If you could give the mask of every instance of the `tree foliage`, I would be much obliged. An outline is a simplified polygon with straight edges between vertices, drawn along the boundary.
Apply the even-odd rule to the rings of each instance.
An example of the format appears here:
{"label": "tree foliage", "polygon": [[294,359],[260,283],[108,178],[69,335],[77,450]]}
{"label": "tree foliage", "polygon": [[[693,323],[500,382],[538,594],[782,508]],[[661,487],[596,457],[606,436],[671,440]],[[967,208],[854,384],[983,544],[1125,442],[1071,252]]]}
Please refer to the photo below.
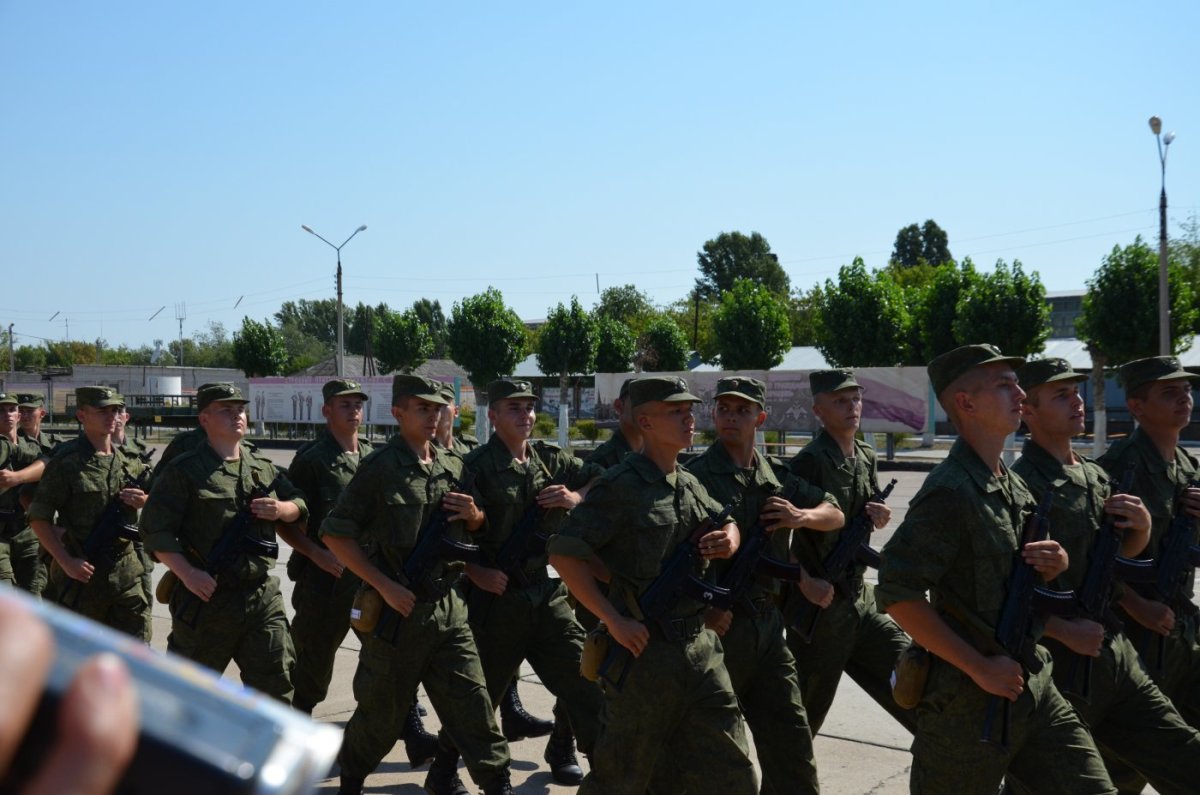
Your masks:
{"label": "tree foliage", "polygon": [[598,318],[610,318],[624,323],[636,333],[655,315],[655,308],[648,295],[631,284],[618,286],[606,288],[602,292],[593,313]]}
{"label": "tree foliage", "polygon": [[591,373],[595,367],[597,347],[597,329],[595,320],[580,304],[576,296],[572,296],[570,306],[559,303],[548,315],[545,325],[541,328],[536,353],[538,367],[547,375],[559,376],[560,396],[560,406],[567,403],[568,380],[570,375]]}
{"label": "tree foliage", "polygon": [[666,315],[660,315],[649,323],[643,333],[638,337],[635,361],[638,370],[651,372],[680,371],[686,369],[688,361],[688,346],[686,337],[673,319]]}
{"label": "tree foliage", "polygon": [[336,345],[337,331],[337,303],[335,299],[323,299],[313,300],[301,299],[297,301],[285,301],[274,315],[280,328],[292,326],[300,332],[315,339],[332,351]]}
{"label": "tree foliage", "polygon": [[827,279],[818,300],[817,323],[817,346],[827,360],[836,366],[854,367],[891,366],[904,360],[906,352],[905,342],[910,320],[906,307],[904,292],[884,271],[868,273],[862,258],[856,258],[853,263],[840,269],[837,284]]}
{"label": "tree foliage", "polygon": [[410,372],[428,360],[433,350],[433,340],[426,323],[422,321],[415,310],[411,309],[402,313],[391,311],[375,316],[379,325],[375,333],[374,354],[382,373]]}
{"label": "tree foliage", "polygon": [[1042,351],[1051,331],[1049,307],[1045,298],[1045,289],[1037,272],[1026,275],[1020,262],[1015,259],[1011,268],[999,259],[994,271],[969,282],[957,301],[953,326],[954,336],[959,344],[990,343],[997,345],[1005,354],[1025,356]]}
{"label": "tree foliage", "polygon": [[[1077,331],[1094,351],[1104,356],[1109,362],[1118,363],[1158,354],[1158,276],[1159,254],[1138,236],[1133,243],[1123,248],[1115,246],[1089,281],[1081,316],[1077,322]],[[1169,330],[1172,352],[1178,353],[1188,348],[1200,317],[1192,284],[1184,266],[1172,259],[1168,265],[1168,285],[1171,297]]]}
{"label": "tree foliage", "polygon": [[248,317],[243,318],[241,330],[235,333],[232,342],[232,349],[235,365],[244,372],[247,377],[259,377],[277,375],[283,372],[288,362],[288,354],[283,335],[268,320],[260,323]]}
{"label": "tree foliage", "polygon": [[746,279],[736,281],[733,289],[725,294],[713,319],[713,328],[722,368],[727,370],[770,369],[781,363],[791,343],[791,332],[786,301],[763,286]]}
{"label": "tree foliage", "polygon": [[485,292],[471,296],[453,305],[448,326],[448,350],[453,360],[466,370],[478,396],[484,394],[487,383],[501,376],[510,374],[526,353],[526,330],[518,315],[505,305],[500,291],[490,286]]}
{"label": "tree foliage", "polygon": [[701,296],[698,288],[694,288],[687,297],[678,300],[669,305],[663,314],[670,317],[682,332],[691,350],[695,351],[701,361],[710,364],[715,364],[719,358],[716,340],[713,330],[713,318],[720,305],[720,297],[715,295],[707,298]]}
{"label": "tree foliage", "polygon": [[350,311],[346,315],[347,328],[344,334],[344,345],[347,352],[365,356],[369,349],[373,354],[377,332],[381,326],[381,318],[392,311],[384,301],[373,307],[360,302]]}
{"label": "tree foliage", "polygon": [[636,338],[626,324],[610,317],[601,316],[597,321],[597,346],[595,371],[600,372],[610,372],[621,373],[631,371],[636,350]]}
{"label": "tree foliage", "polygon": [[920,226],[914,223],[900,229],[897,234],[891,259],[892,263],[901,268],[915,267],[922,263],[934,266],[940,265],[953,261],[948,246],[948,235],[934,220],[928,219]]}
{"label": "tree foliage", "polygon": [[738,279],[749,279],[780,295],[787,295],[790,287],[789,279],[765,238],[756,231],[747,236],[735,231],[722,233],[715,238],[704,243],[703,248],[697,255],[701,277],[696,280],[696,287],[702,298],[718,298],[726,291],[731,290]]}
{"label": "tree foliage", "polygon": [[439,301],[422,298],[415,301],[412,306],[412,310],[428,330],[432,344],[432,350],[429,358],[442,359],[446,357],[447,349],[447,322]]}
{"label": "tree foliage", "polygon": [[920,364],[926,363],[942,353],[952,350],[965,342],[955,336],[954,325],[960,298],[974,287],[980,279],[971,260],[967,257],[960,266],[952,263],[939,266],[926,287],[916,296],[910,292],[909,306],[916,332],[914,342],[916,349],[910,352],[909,362]]}

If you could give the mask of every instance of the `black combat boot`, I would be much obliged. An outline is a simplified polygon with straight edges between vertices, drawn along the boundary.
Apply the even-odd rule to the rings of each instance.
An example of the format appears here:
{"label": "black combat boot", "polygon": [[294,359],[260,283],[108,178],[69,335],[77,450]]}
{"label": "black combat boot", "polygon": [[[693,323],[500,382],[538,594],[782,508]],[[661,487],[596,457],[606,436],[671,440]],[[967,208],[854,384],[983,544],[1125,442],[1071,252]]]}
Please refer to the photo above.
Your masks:
{"label": "black combat boot", "polygon": [[505,738],[511,743],[528,738],[541,737],[550,734],[554,727],[554,722],[534,717],[525,710],[518,696],[515,678],[502,698],[500,704],[501,726]]}
{"label": "black combat boot", "polygon": [[514,795],[514,791],[511,785],[509,772],[506,768],[497,778],[484,787],[483,791],[483,795]]}
{"label": "black combat boot", "polygon": [[336,795],[362,795],[365,779],[361,778],[356,778],[343,775],[340,778],[340,785]]}
{"label": "black combat boot", "polygon": [[544,759],[550,767],[552,778],[556,783],[566,786],[578,786],[582,781],[584,774],[576,756],[574,735],[565,711],[557,702],[554,711],[555,717],[554,728],[549,738],[544,754]]}
{"label": "black combat boot", "polygon": [[414,769],[418,768],[434,757],[438,750],[438,739],[436,735],[430,733],[424,728],[420,714],[415,704],[409,712],[401,736],[404,742],[410,766]]}
{"label": "black combat boot", "polygon": [[457,773],[457,764],[459,757],[458,749],[452,747],[448,748],[439,743],[437,751],[424,782],[424,787],[428,795],[470,795],[462,780]]}

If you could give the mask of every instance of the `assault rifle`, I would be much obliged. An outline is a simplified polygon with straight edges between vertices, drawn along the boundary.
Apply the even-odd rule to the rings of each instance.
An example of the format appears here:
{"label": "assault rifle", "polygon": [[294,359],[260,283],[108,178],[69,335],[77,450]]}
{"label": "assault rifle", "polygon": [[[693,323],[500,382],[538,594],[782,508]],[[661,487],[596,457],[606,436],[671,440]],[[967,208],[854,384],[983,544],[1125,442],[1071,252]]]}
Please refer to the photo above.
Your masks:
{"label": "assault rifle", "polygon": [[[995,630],[994,645],[1002,653],[1017,661],[1027,673],[1037,674],[1042,668],[1042,663],[1036,652],[1037,645],[1031,636],[1032,625],[1035,613],[1070,616],[1077,613],[1077,598],[1073,591],[1056,591],[1037,585],[1041,575],[1022,558],[1022,551],[1027,544],[1048,539],[1049,533],[1049,514],[1054,492],[1047,490],[1034,513],[1026,524],[1019,547],[1013,554],[1013,562],[1008,582],[1006,595]],[[987,703],[981,741],[1007,751],[1011,724],[1011,701],[1000,696],[990,695]],[[998,710],[1002,710],[1000,736],[996,738],[994,726]]]}
{"label": "assault rifle", "polygon": [[[761,574],[787,581],[799,581],[803,576],[803,568],[798,564],[792,564],[772,558],[767,552],[772,532],[767,530],[766,523],[760,519],[756,521],[752,528],[742,536],[740,548],[719,582],[719,588],[728,592],[728,600],[731,606],[747,606],[749,593],[757,575]],[[778,496],[788,501],[793,498],[801,482],[798,478],[793,478],[790,486],[778,493],[773,492],[768,496]]]}
{"label": "assault rifle", "polygon": [[[875,526],[865,507],[842,531],[835,546],[826,556],[823,562],[824,575],[844,598],[852,600],[858,595],[851,590],[851,578],[856,566],[860,565],[879,568],[879,553],[869,545],[869,540]],[[811,602],[802,596],[794,601],[795,606],[788,618],[790,627],[804,643],[810,643],[823,608]],[[898,481],[893,478],[883,489],[875,492],[868,502],[885,503]]]}
{"label": "assault rifle", "polygon": [[[90,530],[82,548],[82,557],[93,564],[100,554],[111,555],[112,546],[121,538],[137,544],[141,544],[141,537],[136,521],[132,523],[125,522],[122,515],[127,506],[121,501],[119,492],[112,496]],[[72,610],[77,609],[85,583],[68,576],[58,597],[59,604]],[[122,490],[126,488],[143,488],[150,474],[150,470],[147,466],[135,477],[126,476],[123,481]]]}
{"label": "assault rifle", "polygon": [[[278,543],[257,538],[248,533],[256,519],[251,511],[251,504],[254,500],[267,497],[276,489],[284,478],[281,472],[266,487],[257,482],[241,502],[238,511],[226,524],[221,536],[210,550],[206,559],[193,548],[190,553],[203,562],[201,568],[216,580],[236,561],[238,555],[243,554],[278,558]],[[195,627],[204,603],[185,586],[182,590],[173,617],[189,627]]]}
{"label": "assault rifle", "polygon": [[[451,521],[449,511],[439,506],[419,531],[416,543],[405,560],[397,580],[412,592],[418,601],[435,601],[448,593],[448,585],[433,575],[438,563],[448,561],[479,562],[479,546],[452,540],[447,533]],[[389,606],[384,599],[380,616],[373,636],[391,644],[395,643],[403,616]],[[451,484],[449,492],[469,493],[474,481],[474,474],[465,467],[462,479]]]}
{"label": "assault rifle", "polygon": [[[706,605],[726,609],[732,606],[728,590],[704,581],[693,572],[701,558],[699,542],[702,537],[728,523],[732,512],[741,501],[736,497],[716,514],[707,516],[698,523],[689,536],[678,544],[663,564],[658,575],[637,600],[637,614],[632,617],[658,630],[667,640],[679,640],[681,636],[679,624],[671,616],[681,599],[687,597]],[[618,690],[622,687],[634,659],[632,653],[613,638],[607,653],[599,668],[599,677]],[[613,674],[614,668],[620,669],[618,674]]]}

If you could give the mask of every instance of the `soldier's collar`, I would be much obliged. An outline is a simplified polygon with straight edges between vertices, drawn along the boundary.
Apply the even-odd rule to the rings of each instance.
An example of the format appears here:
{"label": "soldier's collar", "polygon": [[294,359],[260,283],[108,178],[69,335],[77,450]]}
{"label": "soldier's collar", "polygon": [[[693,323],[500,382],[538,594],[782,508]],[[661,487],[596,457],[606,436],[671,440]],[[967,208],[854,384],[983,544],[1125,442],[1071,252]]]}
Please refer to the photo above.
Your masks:
{"label": "soldier's collar", "polygon": [[1053,487],[1059,487],[1070,479],[1063,464],[1038,444],[1031,438],[1027,438],[1023,445],[1021,455],[1022,460],[1028,459],[1030,465],[1049,481]]}
{"label": "soldier's collar", "polygon": [[[991,493],[1002,489],[1001,477],[994,474],[969,444],[960,437],[955,442],[950,452],[981,490]],[[1001,464],[1003,474],[1008,474],[1008,470]]]}
{"label": "soldier's collar", "polygon": [[1164,461],[1152,439],[1139,427],[1132,432],[1130,437],[1131,441],[1142,453],[1142,457],[1147,469],[1152,473],[1166,473],[1169,462]]}
{"label": "soldier's collar", "polygon": [[[639,453],[632,453],[625,460],[635,472],[636,472],[647,482],[654,482],[658,480],[667,478],[668,473],[664,473],[654,462],[643,454]],[[673,480],[669,480],[672,486],[675,485]],[[673,475],[676,473],[669,473]]]}

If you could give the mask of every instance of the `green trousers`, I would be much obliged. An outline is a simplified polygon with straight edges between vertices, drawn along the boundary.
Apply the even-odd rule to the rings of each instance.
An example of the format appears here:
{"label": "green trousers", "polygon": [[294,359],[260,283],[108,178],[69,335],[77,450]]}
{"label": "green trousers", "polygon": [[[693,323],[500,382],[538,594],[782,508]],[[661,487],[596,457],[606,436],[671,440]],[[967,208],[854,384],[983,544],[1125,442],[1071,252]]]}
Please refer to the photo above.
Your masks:
{"label": "green trousers", "polygon": [[[293,566],[290,560],[288,569],[295,583],[291,601],[295,612],[291,625],[291,637],[296,656],[296,664],[293,674],[295,692],[293,703],[296,708],[308,712],[326,698],[331,681],[336,653],[350,628],[350,609],[361,580],[348,569],[337,579],[304,558],[305,565]],[[293,551],[293,559],[300,556]]]}
{"label": "green trousers", "polygon": [[143,564],[134,547],[128,544],[115,555],[115,560],[102,558],[92,561],[95,568],[92,578],[85,584],[71,580],[57,563],[52,563],[49,570],[49,584],[55,594],[67,597],[64,606],[96,621],[149,643],[149,626],[145,618],[150,608],[149,599],[142,582]]}
{"label": "green trousers", "polygon": [[41,546],[33,530],[27,526],[6,542],[0,542],[0,582],[8,582],[39,597],[47,584],[48,570],[41,554]]}

